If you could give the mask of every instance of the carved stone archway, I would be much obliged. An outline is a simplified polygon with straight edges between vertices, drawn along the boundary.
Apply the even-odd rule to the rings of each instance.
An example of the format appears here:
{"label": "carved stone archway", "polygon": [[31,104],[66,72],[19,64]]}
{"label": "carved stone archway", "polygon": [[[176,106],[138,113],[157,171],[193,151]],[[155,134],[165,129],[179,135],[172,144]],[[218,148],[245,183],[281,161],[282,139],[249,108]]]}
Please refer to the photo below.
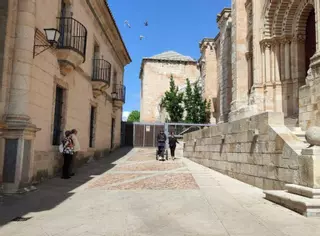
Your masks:
{"label": "carved stone archway", "polygon": [[[312,55],[315,51],[315,32],[310,34],[311,30],[306,30],[309,25],[313,23],[315,28],[315,21],[310,20],[310,13],[315,20],[314,8],[315,4],[315,0],[269,0],[265,8],[263,38],[261,44],[263,67],[263,74],[262,74],[265,91],[265,109],[276,111],[283,111],[286,117],[298,117],[299,109],[299,88],[305,84],[307,67],[309,67],[310,51]],[[312,44],[312,50],[308,51],[306,45]],[[306,42],[307,38],[310,41]]]}

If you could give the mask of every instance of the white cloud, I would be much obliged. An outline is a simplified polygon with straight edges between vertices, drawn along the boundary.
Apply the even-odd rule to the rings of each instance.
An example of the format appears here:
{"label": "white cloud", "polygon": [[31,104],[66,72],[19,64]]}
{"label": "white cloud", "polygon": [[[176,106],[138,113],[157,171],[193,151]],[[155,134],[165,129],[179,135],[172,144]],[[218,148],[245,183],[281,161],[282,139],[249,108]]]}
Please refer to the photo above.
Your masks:
{"label": "white cloud", "polygon": [[122,116],[122,121],[127,121],[127,119],[129,115],[131,112],[129,111],[123,111]]}

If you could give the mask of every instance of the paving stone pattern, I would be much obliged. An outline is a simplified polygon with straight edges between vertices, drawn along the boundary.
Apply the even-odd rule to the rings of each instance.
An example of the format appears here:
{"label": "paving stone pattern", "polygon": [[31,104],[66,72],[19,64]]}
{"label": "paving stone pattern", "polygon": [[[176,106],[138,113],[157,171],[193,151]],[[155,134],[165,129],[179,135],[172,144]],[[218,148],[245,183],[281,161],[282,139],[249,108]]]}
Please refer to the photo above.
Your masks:
{"label": "paving stone pattern", "polygon": [[[0,206],[0,236],[23,236],[27,235],[38,236],[143,236],[152,235],[193,236],[197,235],[210,236],[313,236],[320,232],[320,219],[314,218],[306,218],[296,213],[265,200],[262,190],[229,177],[183,158],[179,158],[175,161],[159,162],[155,161],[154,150],[148,149],[134,149],[130,151],[121,149],[107,158],[93,162],[78,170],[77,175],[70,180],[52,179],[38,186],[38,190],[21,196],[3,197]],[[13,222],[9,221],[18,216],[31,217],[28,221]]]}

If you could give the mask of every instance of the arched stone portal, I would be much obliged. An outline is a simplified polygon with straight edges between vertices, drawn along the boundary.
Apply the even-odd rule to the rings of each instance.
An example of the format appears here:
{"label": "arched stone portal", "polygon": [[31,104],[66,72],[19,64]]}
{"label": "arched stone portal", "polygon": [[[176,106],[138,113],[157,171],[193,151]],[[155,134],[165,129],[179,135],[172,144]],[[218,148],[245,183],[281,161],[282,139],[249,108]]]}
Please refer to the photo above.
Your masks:
{"label": "arched stone portal", "polygon": [[313,8],[309,14],[306,24],[306,30],[305,28],[306,33],[305,52],[305,75],[306,77],[310,66],[310,58],[315,54],[316,50],[316,32],[315,23],[316,25],[315,18],[315,9]]}
{"label": "arched stone portal", "polygon": [[269,0],[265,9],[263,40],[261,42],[261,53],[263,64],[263,69],[262,76],[264,87],[264,106],[266,111],[282,111],[286,117],[296,119],[294,125],[298,124],[299,106],[299,88],[305,84],[306,78],[310,65],[310,58],[316,53],[316,17],[314,5],[314,0]]}

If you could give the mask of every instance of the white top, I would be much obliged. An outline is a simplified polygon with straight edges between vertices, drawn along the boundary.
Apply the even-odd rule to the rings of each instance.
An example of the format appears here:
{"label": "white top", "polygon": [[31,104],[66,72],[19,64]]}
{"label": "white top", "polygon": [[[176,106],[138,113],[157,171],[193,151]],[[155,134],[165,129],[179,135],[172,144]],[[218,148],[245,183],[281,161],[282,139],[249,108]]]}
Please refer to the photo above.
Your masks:
{"label": "white top", "polygon": [[74,134],[72,134],[71,137],[73,141],[74,147],[74,152],[76,152],[80,151],[80,144],[76,135]]}

